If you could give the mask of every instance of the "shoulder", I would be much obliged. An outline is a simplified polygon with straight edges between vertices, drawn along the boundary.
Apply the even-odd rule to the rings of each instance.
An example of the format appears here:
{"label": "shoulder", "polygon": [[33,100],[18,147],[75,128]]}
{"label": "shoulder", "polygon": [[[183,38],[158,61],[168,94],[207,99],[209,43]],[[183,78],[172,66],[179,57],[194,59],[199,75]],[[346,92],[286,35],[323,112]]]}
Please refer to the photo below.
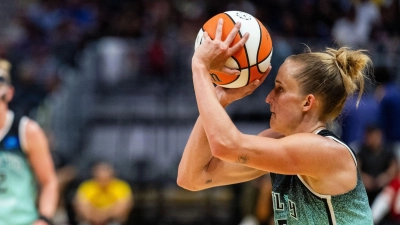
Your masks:
{"label": "shoulder", "polygon": [[37,135],[38,133],[42,133],[43,131],[39,124],[35,121],[27,117],[22,117],[21,119],[21,123],[25,123],[26,134],[29,135]]}
{"label": "shoulder", "polygon": [[123,198],[128,197],[132,194],[132,191],[130,185],[125,181],[118,179],[116,179],[112,181],[112,191],[116,193],[119,198]]}
{"label": "shoulder", "polygon": [[339,168],[347,168],[355,166],[355,160],[353,156],[349,147],[339,140],[334,139],[331,137],[322,136],[317,134],[309,133],[298,133],[283,138],[279,140],[286,150],[289,151],[292,156],[298,157],[300,162],[309,164],[310,163],[317,168],[316,172],[324,174],[332,172],[328,171],[338,171]]}
{"label": "shoulder", "polygon": [[29,117],[22,117],[20,123],[21,128],[22,126],[22,133],[20,133],[22,140],[23,147],[26,153],[37,152],[42,152],[46,149],[48,149],[48,143],[47,138],[44,132],[38,123],[33,120],[28,118]]}
{"label": "shoulder", "polygon": [[310,133],[297,133],[285,137],[281,139],[283,142],[292,143],[298,146],[296,147],[302,147],[300,146],[305,145],[308,147],[313,147],[313,149],[328,148],[334,148],[344,146],[340,144],[336,141],[330,137],[326,136],[322,136],[318,134]]}
{"label": "shoulder", "polygon": [[125,181],[120,179],[114,179],[112,182],[112,183],[115,188],[126,189],[130,189],[130,184],[129,186],[128,182]]}
{"label": "shoulder", "polygon": [[36,142],[37,140],[41,140],[46,139],[44,132],[40,126],[37,122],[25,116],[21,118],[19,127],[23,127],[24,133],[25,138],[26,138],[28,143],[33,140]]}

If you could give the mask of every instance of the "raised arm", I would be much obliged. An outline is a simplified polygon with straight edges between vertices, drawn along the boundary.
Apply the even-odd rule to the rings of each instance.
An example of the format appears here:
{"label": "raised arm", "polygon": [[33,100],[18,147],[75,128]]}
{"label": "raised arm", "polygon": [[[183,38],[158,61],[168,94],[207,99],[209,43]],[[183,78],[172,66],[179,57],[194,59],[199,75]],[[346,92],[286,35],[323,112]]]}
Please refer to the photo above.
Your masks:
{"label": "raised arm", "polygon": [[[342,145],[331,139],[310,133],[322,125],[314,115],[316,111],[311,111],[311,104],[304,104],[303,110],[308,112],[307,117],[297,124],[300,130],[295,134],[279,139],[244,134],[239,131],[221,105],[218,99],[218,94],[214,89],[213,85],[209,78],[209,70],[217,67],[235,52],[242,47],[248,38],[248,34],[244,34],[241,40],[235,46],[230,46],[241,25],[237,23],[224,42],[218,36],[213,40],[205,33],[203,42],[196,50],[192,60],[193,81],[197,103],[202,120],[202,125],[207,138],[212,156],[232,164],[238,163],[258,170],[291,175],[297,174],[307,177],[306,181],[316,185],[311,185],[314,190],[328,191],[330,194],[341,191],[346,192],[356,185],[356,167],[349,151]],[[217,33],[222,29],[223,21],[219,21]],[[296,100],[299,106],[303,105],[302,101]],[[272,91],[280,91],[279,86]],[[337,185],[336,190],[330,187]],[[212,168],[212,162],[208,168]]]}
{"label": "raised arm", "polygon": [[237,164],[220,160],[220,159],[213,156],[205,133],[203,128],[201,116],[199,116],[192,131],[182,156],[178,171],[178,177],[177,181],[178,185],[186,189],[194,191],[200,190],[212,187],[242,182],[256,178],[266,173],[267,172],[247,167],[241,164]]}
{"label": "raised arm", "polygon": [[[267,172],[247,167],[241,164],[237,164],[220,160],[212,155],[209,143],[202,124],[203,123],[201,115],[199,116],[192,131],[185,148],[179,165],[177,182],[179,186],[189,190],[201,190],[211,187],[237,183],[253,179],[266,173]],[[235,89],[227,89],[216,86],[215,91],[220,105],[224,108],[234,101],[238,100],[252,93],[265,79],[270,70],[268,70],[266,74],[261,78],[244,87]],[[280,137],[280,135],[270,130],[268,130],[261,133],[260,135],[271,137]],[[227,73],[233,72],[231,70],[224,68],[222,69]]]}

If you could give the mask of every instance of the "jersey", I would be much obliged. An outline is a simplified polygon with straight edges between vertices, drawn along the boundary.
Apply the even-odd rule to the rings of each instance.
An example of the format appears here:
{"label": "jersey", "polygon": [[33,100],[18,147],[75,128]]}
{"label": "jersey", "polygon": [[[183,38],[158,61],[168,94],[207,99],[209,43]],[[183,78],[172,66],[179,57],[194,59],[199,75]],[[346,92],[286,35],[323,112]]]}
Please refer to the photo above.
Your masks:
{"label": "jersey", "polygon": [[128,199],[132,196],[132,192],[130,187],[128,183],[122,180],[117,179],[113,179],[105,188],[100,186],[95,180],[91,179],[82,183],[78,188],[77,193],[79,198],[83,198],[91,203],[91,205],[99,209],[108,207],[112,205],[121,200]]}
{"label": "jersey", "polygon": [[[272,185],[272,197],[273,203],[275,224],[280,225],[290,225],[294,224],[303,225],[345,225],[349,224],[356,225],[373,225],[371,210],[368,201],[365,188],[362,182],[360,174],[357,169],[357,183],[354,189],[344,194],[332,196],[330,195],[323,195],[316,192],[298,175],[284,175],[271,173]],[[329,137],[346,147],[351,154],[357,165],[354,152],[336,136],[331,132],[327,130],[320,130],[315,133],[324,136]]]}
{"label": "jersey", "polygon": [[28,121],[28,117],[14,118],[13,112],[8,111],[5,124],[0,130],[0,214],[0,225],[24,225],[31,224],[38,218],[38,214],[36,205],[37,191],[37,184],[24,150],[25,142],[25,128]]}

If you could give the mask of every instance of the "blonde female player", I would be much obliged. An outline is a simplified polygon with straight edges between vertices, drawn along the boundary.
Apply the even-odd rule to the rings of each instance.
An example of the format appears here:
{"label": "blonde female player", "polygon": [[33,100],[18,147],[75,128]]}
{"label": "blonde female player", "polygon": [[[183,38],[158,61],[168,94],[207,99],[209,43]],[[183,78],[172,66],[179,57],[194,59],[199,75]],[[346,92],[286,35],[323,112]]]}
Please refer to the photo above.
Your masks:
{"label": "blonde female player", "polygon": [[223,20],[218,23],[215,40],[211,40],[206,32],[204,36],[205,40],[195,52],[192,59],[192,68],[195,93],[200,115],[187,142],[179,167],[177,182],[180,186],[190,190],[200,190],[216,186],[248,181],[271,171],[273,187],[272,192],[275,224],[353,224],[368,225],[373,223],[366,193],[357,168],[354,154],[350,148],[326,128],[327,124],[338,116],[342,109],[348,95],[356,91],[358,82],[362,93],[364,81],[364,71],[370,63],[370,59],[361,51],[354,51],[346,48],[328,49],[324,52],[310,52],[288,57],[279,69],[275,82],[275,86],[266,98],[271,110],[270,129],[262,132],[257,136],[243,134],[235,126],[224,109],[227,105],[253,92],[263,81],[267,75],[240,89],[224,89],[220,87],[214,87],[209,77],[209,69],[224,70],[227,74],[239,72],[223,67],[225,61],[247,41],[249,34],[245,34],[239,43],[229,47],[240,26],[238,23],[225,40],[221,40],[221,31]]}
{"label": "blonde female player", "polygon": [[[0,225],[50,225],[58,203],[58,185],[50,153],[47,139],[43,131],[36,122],[26,117],[18,117],[8,108],[8,104],[12,99],[14,91],[10,81],[10,63],[5,60],[0,60]],[[37,186],[39,190],[37,193]]]}

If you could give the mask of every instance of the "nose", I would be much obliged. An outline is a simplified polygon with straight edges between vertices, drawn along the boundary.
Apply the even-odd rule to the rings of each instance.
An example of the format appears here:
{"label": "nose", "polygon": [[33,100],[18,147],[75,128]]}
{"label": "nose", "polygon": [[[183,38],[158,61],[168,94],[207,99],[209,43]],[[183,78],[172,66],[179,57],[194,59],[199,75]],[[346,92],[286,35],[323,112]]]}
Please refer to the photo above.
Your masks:
{"label": "nose", "polygon": [[266,99],[266,103],[267,103],[271,105],[273,101],[273,90],[267,95]]}

